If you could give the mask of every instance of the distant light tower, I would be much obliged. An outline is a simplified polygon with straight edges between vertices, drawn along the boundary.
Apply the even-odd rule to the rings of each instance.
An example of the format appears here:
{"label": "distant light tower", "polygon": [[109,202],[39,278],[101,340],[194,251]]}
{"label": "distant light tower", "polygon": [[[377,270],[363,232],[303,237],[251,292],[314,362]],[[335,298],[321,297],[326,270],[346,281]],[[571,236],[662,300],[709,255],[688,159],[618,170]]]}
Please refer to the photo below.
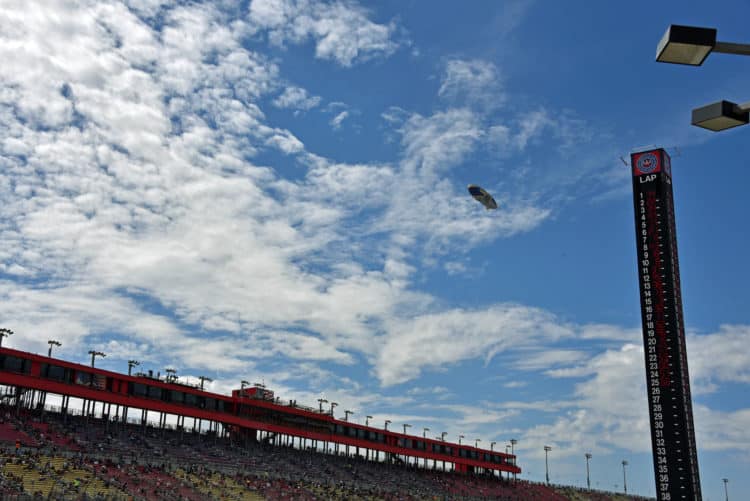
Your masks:
{"label": "distant light tower", "polygon": [[339,405],[337,402],[330,402],[330,415],[333,416],[334,414],[334,408]]}
{"label": "distant light tower", "polygon": [[345,416],[344,421],[348,421],[348,418],[350,414],[354,415],[354,412],[349,410],[345,410]]}
{"label": "distant light tower", "polygon": [[405,434],[407,433],[406,429],[412,425],[409,424],[403,424],[403,433]]}
{"label": "distant light tower", "polygon": [[205,376],[199,376],[198,378],[200,382],[200,389],[203,390],[204,388],[204,382],[207,381],[210,383],[214,380],[210,378]]}
{"label": "distant light tower", "polygon": [[494,446],[496,443],[496,441],[492,441],[490,445],[490,449],[492,453],[494,450]]}
{"label": "distant light tower", "polygon": [[590,480],[589,462],[592,457],[592,453],[585,453],[586,463],[587,483],[587,487],[589,490],[591,489]]}
{"label": "distant light tower", "polygon": [[2,341],[4,337],[9,337],[9,336],[14,334],[14,333],[11,329],[5,328],[0,328],[0,347],[2,347]]}
{"label": "distant light tower", "polygon": [[626,460],[622,460],[623,472],[623,479],[624,493],[627,494],[627,490],[626,473],[626,466],[628,465],[628,461]]}
{"label": "distant light tower", "polygon": [[[515,439],[511,439],[510,441],[511,447],[511,455],[514,456],[512,459],[513,463],[511,463],[515,466],[516,465],[516,461],[515,457],[514,452],[514,446],[519,442]],[[516,479],[517,475],[514,471],[514,479]]]}
{"label": "distant light tower", "polygon": [[459,435],[459,437],[458,444],[461,445],[462,441],[463,437],[464,438],[466,437],[463,435]]}
{"label": "distant light tower", "polygon": [[369,426],[369,420],[373,418],[373,416],[369,415],[366,416],[365,426]]}
{"label": "distant light tower", "polygon": [[48,340],[49,347],[48,354],[48,358],[51,358],[52,354],[52,347],[55,346],[60,347],[61,345],[61,343],[59,341],[55,340]]}
{"label": "distant light tower", "polygon": [[445,441],[445,437],[448,433],[446,432],[442,432],[441,435],[441,440],[444,441]]}
{"label": "distant light tower", "polygon": [[95,364],[95,358],[98,356],[102,357],[106,357],[106,354],[102,352],[93,350],[91,350],[88,352],[91,356],[91,367],[94,368]]}
{"label": "distant light tower", "polygon": [[722,478],[723,481],[725,489],[725,501],[729,501],[727,484],[729,480],[726,478]]}
{"label": "distant light tower", "polygon": [[475,448],[478,448],[478,443],[482,440],[478,438],[476,439],[475,440]]}
{"label": "distant light tower", "polygon": [[545,445],[544,447],[545,455],[545,462],[546,478],[546,482],[548,486],[550,482],[549,476],[548,459],[548,452],[552,450],[553,449],[549,446]]}
{"label": "distant light tower", "polygon": [[176,381],[177,377],[176,374],[176,370],[172,368],[166,368],[165,371],[165,381],[169,383],[172,382]]}
{"label": "distant light tower", "polygon": [[139,362],[135,360],[129,360],[128,363],[128,375],[131,376],[132,367],[140,365],[140,362]]}
{"label": "distant light tower", "polygon": [[243,393],[245,387],[250,386],[250,383],[246,380],[242,380],[241,383],[241,393]]}
{"label": "distant light tower", "polygon": [[388,424],[392,423],[391,422],[391,420],[385,420],[384,423],[384,428],[387,432],[388,428]]}
{"label": "distant light tower", "polygon": [[323,411],[323,403],[328,403],[328,400],[321,398],[318,399],[319,405],[319,411],[322,415]]}
{"label": "distant light tower", "polygon": [[431,428],[425,428],[427,427],[423,428],[423,438],[426,438],[426,433],[431,430],[429,429]]}

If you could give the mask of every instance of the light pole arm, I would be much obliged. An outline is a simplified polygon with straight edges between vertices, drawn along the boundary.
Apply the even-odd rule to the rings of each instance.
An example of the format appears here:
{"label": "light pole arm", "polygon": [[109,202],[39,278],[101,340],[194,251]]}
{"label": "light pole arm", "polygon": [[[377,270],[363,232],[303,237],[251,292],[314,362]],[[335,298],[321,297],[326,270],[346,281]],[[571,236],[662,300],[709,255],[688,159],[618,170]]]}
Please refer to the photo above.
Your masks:
{"label": "light pole arm", "polygon": [[729,54],[750,56],[750,44],[741,44],[735,43],[721,42],[717,41],[713,48],[713,52]]}

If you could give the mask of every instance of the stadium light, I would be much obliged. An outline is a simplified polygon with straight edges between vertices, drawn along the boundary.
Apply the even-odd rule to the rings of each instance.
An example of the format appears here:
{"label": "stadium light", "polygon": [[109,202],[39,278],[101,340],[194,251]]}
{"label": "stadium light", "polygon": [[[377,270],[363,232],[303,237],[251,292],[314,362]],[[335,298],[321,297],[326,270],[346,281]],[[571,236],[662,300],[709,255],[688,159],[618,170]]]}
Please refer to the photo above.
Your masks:
{"label": "stadium light", "polygon": [[475,448],[478,448],[478,443],[482,440],[478,438],[476,439],[475,440]]}
{"label": "stadium light", "polygon": [[742,104],[738,104],[724,100],[701,107],[692,110],[692,125],[707,129],[716,132],[747,124],[750,120],[750,102]]}
{"label": "stadium light", "polygon": [[53,346],[57,346],[60,347],[61,345],[61,343],[59,341],[55,340],[48,340],[49,347],[48,354],[48,358],[51,358],[52,354],[52,348]]}
{"label": "stadium light", "polygon": [[403,424],[403,433],[405,434],[407,433],[406,430],[409,426],[410,427],[412,426],[409,424]]}
{"label": "stadium light", "polygon": [[[711,52],[750,56],[750,44],[743,44],[720,42],[716,40],[717,29],[675,25],[671,25],[667,30],[657,46],[657,55],[656,60],[660,62],[700,66]],[[691,124],[709,130],[716,132],[750,123],[750,103],[738,104],[729,101],[723,100],[692,110]]]}
{"label": "stadium light", "polygon": [[102,352],[93,350],[91,350],[88,352],[91,356],[91,367],[94,368],[95,364],[95,357],[98,356],[102,357],[106,357],[106,354]]}
{"label": "stadium light", "polygon": [[431,430],[429,429],[431,428],[423,428],[423,438],[426,438],[426,432]]}
{"label": "stadium light", "polygon": [[330,402],[330,415],[333,416],[334,414],[334,408],[339,405],[337,402]]}
{"label": "stadium light", "polygon": [[441,435],[441,440],[444,441],[445,441],[445,437],[448,433],[446,432],[442,432]]}
{"label": "stadium light", "polygon": [[624,494],[627,494],[627,490],[626,471],[626,466],[628,465],[628,461],[626,460],[622,460],[623,472],[623,480]]}
{"label": "stadium light", "polygon": [[491,445],[490,449],[492,453],[494,450],[494,446],[496,443],[496,441],[492,441],[490,445]]}
{"label": "stadium light", "polygon": [[388,428],[388,424],[391,423],[391,420],[385,420],[384,423],[384,428],[387,432]]}
{"label": "stadium light", "polygon": [[170,382],[175,382],[177,378],[176,374],[176,370],[172,368],[166,368],[165,371],[166,375],[165,376],[165,381],[169,383]]}
{"label": "stadium light", "polygon": [[140,362],[139,362],[135,360],[129,360],[128,363],[128,376],[131,376],[132,367],[140,365]]}
{"label": "stadium light", "polygon": [[590,490],[591,489],[590,480],[589,461],[592,457],[593,456],[589,453],[585,453],[586,463],[587,484],[587,488]]}
{"label": "stadium light", "polygon": [[725,489],[725,501],[729,501],[727,483],[728,485],[728,479],[726,478],[722,478],[723,481]]}
{"label": "stadium light", "polygon": [[548,452],[552,450],[553,449],[549,446],[545,445],[544,447],[545,455],[545,462],[546,478],[546,482],[548,486],[550,482],[549,478],[548,457]]}
{"label": "stadium light", "polygon": [[250,386],[250,383],[246,380],[242,380],[241,383],[241,392],[243,392],[245,387],[248,386]]}
{"label": "stadium light", "polygon": [[367,415],[366,418],[365,426],[369,426],[369,420],[373,418],[373,416]]}
{"label": "stadium light", "polygon": [[322,413],[323,413],[323,403],[328,403],[328,400],[321,398],[318,399],[319,405],[319,412]]}
{"label": "stadium light", "polygon": [[461,443],[462,438],[465,438],[464,435],[459,435],[459,436],[458,444],[461,445],[462,441]]}
{"label": "stadium light", "polygon": [[214,381],[210,378],[205,376],[199,376],[198,378],[200,381],[200,389],[203,390],[204,388],[204,382],[206,381],[210,382],[209,383]]}
{"label": "stadium light", "polygon": [[349,410],[345,410],[345,416],[344,421],[348,421],[348,417],[350,414],[354,414],[354,412]]}
{"label": "stadium light", "polygon": [[9,337],[9,336],[14,334],[14,333],[11,329],[5,328],[0,328],[0,347],[2,347],[2,341],[4,337]]}
{"label": "stadium light", "polygon": [[723,53],[739,55],[750,55],[750,44],[743,44],[720,42],[716,40],[717,30],[713,28],[696,27],[676,25],[670,25],[657,46],[656,57],[657,62],[700,66],[711,52]]}

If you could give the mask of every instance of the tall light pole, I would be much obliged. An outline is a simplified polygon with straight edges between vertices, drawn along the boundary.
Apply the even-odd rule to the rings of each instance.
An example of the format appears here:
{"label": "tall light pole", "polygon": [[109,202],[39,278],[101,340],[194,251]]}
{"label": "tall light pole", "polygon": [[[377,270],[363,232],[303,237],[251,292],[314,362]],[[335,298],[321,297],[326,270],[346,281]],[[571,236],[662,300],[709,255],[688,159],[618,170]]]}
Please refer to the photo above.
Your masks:
{"label": "tall light pole", "polygon": [[[657,55],[656,60],[660,62],[700,66],[709,54],[714,52],[750,56],[750,44],[729,43],[717,41],[717,29],[711,28],[671,25],[667,30],[657,46]],[[691,124],[714,131],[722,131],[736,126],[748,124],[750,120],[750,103],[738,104],[723,100],[693,110]]]}
{"label": "tall light pole", "polygon": [[[513,457],[512,459],[513,463],[512,463],[515,467],[516,461],[514,453],[514,446],[519,442],[515,439],[511,439],[510,441],[511,447],[511,454]],[[517,477],[517,475],[514,471],[514,481]]]}
{"label": "tall light pole", "polygon": [[0,328],[0,347],[2,347],[2,341],[4,337],[9,337],[9,336],[14,334],[14,333],[11,329],[5,328]]}
{"label": "tall light pole", "polygon": [[406,436],[406,429],[412,425],[408,424],[403,424],[403,432]]}
{"label": "tall light pole", "polygon": [[549,485],[550,481],[549,477],[548,458],[548,452],[552,450],[553,449],[549,446],[545,445],[544,447],[545,455],[545,461],[546,481],[547,485]]}
{"label": "tall light pole", "polygon": [[461,442],[464,437],[465,439],[464,435],[459,435],[458,445],[459,444],[460,446],[462,442]]}
{"label": "tall light pole", "polygon": [[354,412],[349,410],[345,410],[345,416],[344,421],[348,421],[348,418],[350,414],[354,415]]}
{"label": "tall light pole", "polygon": [[330,402],[330,415],[333,416],[334,414],[334,408],[339,405],[337,402]]}
{"label": "tall light pole", "polygon": [[591,489],[590,480],[589,462],[592,457],[593,456],[589,453],[585,453],[586,463],[587,487],[589,490]]}
{"label": "tall light pole", "polygon": [[728,485],[728,479],[726,478],[722,478],[723,481],[725,489],[725,501],[729,501],[727,483]]}
{"label": "tall light pole", "polygon": [[391,423],[391,420],[385,420],[384,423],[384,428],[387,432],[388,428],[388,424]]}
{"label": "tall light pole", "polygon": [[626,473],[626,466],[628,465],[628,461],[626,460],[622,460],[623,472],[623,478],[624,494],[627,494],[627,490]]}
{"label": "tall light pole", "polygon": [[176,374],[176,370],[172,368],[166,368],[165,371],[165,381],[169,383],[175,381],[177,378]]}
{"label": "tall light pole", "polygon": [[250,383],[246,380],[242,380],[241,383],[241,393],[243,393],[245,387],[250,386]]}
{"label": "tall light pole", "polygon": [[441,435],[441,441],[445,441],[445,436],[449,433],[445,432],[442,432]]}
{"label": "tall light pole", "polygon": [[52,354],[52,347],[55,346],[60,347],[61,345],[61,343],[59,341],[55,340],[48,340],[49,347],[48,354],[48,358],[51,358]]}
{"label": "tall light pole", "polygon": [[204,382],[206,381],[210,382],[209,383],[214,381],[210,378],[205,376],[199,376],[198,378],[200,381],[200,389],[203,390],[204,388]]}
{"label": "tall light pole", "polygon": [[128,375],[131,376],[132,367],[140,365],[140,362],[135,360],[129,360],[128,363]]}
{"label": "tall light pole", "polygon": [[94,350],[91,350],[88,352],[91,356],[91,367],[94,368],[95,364],[95,358],[98,356],[102,357],[106,357],[106,354],[102,352]]}
{"label": "tall light pole", "polygon": [[430,431],[430,428],[425,428],[427,427],[423,428],[423,438],[426,438],[426,432]]}
{"label": "tall light pole", "polygon": [[322,415],[323,411],[323,403],[328,403],[328,400],[321,398],[318,399],[319,405],[319,411]]}
{"label": "tall light pole", "polygon": [[373,416],[369,415],[366,416],[365,426],[369,426],[369,420],[373,418]]}
{"label": "tall light pole", "polygon": [[475,440],[475,448],[478,448],[478,443],[482,440],[478,438],[476,439]]}
{"label": "tall light pole", "polygon": [[491,444],[491,446],[490,449],[492,453],[494,450],[494,446],[496,443],[496,441],[492,441]]}

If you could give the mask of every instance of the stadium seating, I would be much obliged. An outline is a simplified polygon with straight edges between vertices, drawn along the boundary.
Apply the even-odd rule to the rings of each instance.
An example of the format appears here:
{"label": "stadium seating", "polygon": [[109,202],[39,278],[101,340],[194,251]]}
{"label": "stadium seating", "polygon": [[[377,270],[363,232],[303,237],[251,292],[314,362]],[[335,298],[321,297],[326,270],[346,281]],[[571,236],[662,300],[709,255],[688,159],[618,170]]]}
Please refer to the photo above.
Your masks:
{"label": "stadium seating", "polygon": [[[40,414],[26,410],[1,424],[0,430],[0,499],[39,499],[79,499],[196,501],[205,500],[347,500],[475,500],[494,499],[506,501],[538,500],[543,501],[629,501],[643,498],[521,481],[513,482],[492,477],[438,471],[399,464],[366,461],[362,458],[271,445],[257,442],[245,447],[228,439],[130,424],[110,423],[98,419],[47,413],[43,423]],[[20,433],[30,438],[17,456],[13,446]]]}

